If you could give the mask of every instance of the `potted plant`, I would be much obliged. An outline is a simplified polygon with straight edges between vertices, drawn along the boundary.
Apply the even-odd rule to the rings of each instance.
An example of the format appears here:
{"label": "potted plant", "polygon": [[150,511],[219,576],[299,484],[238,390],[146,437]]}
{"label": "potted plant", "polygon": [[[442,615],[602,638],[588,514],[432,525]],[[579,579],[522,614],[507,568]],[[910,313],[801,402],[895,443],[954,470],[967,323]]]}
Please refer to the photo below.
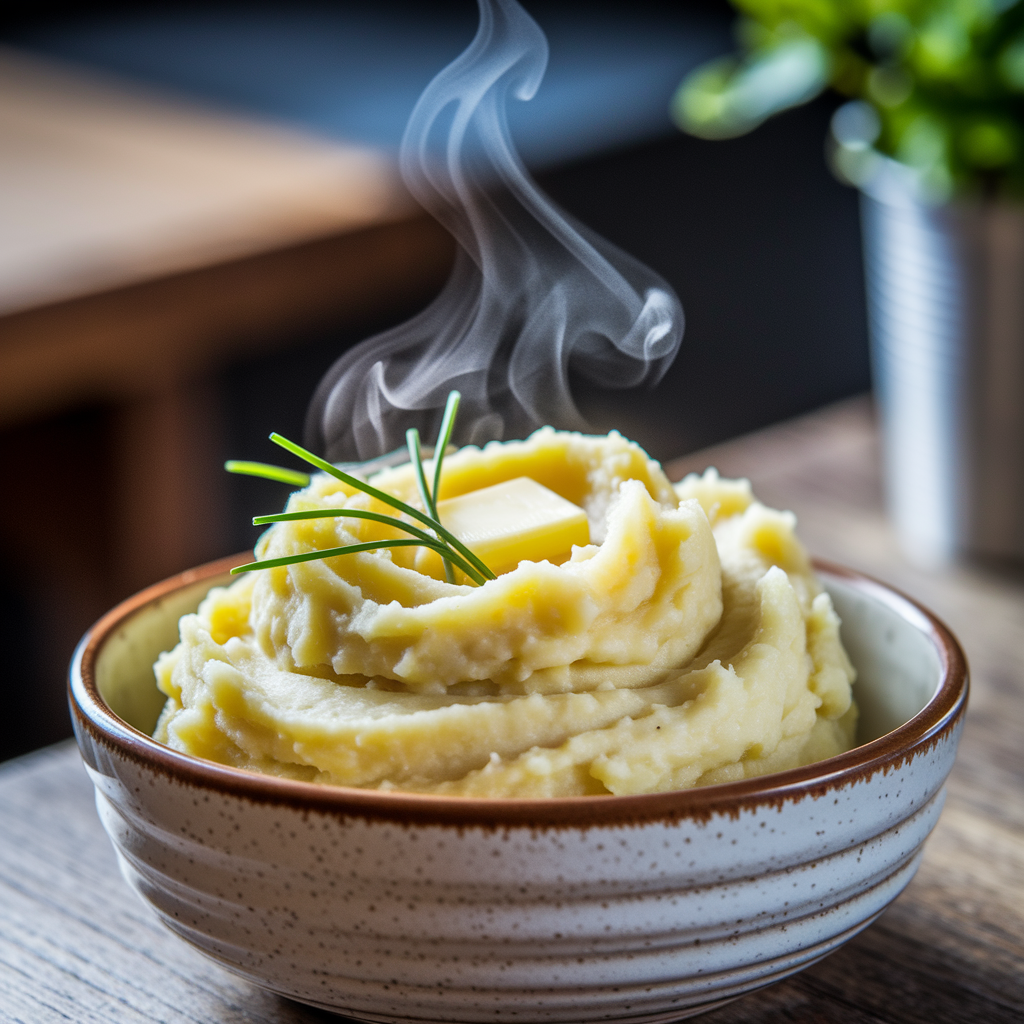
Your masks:
{"label": "potted plant", "polygon": [[747,132],[778,111],[808,101],[829,87],[850,99],[834,114],[828,150],[835,173],[861,190],[873,366],[884,435],[889,506],[904,548],[920,561],[941,561],[958,552],[1024,559],[1024,2],[1004,0],[732,0],[742,13],[738,25],[739,53],[698,67],[682,84],[673,103],[674,118],[685,131],[706,138],[724,138]]}

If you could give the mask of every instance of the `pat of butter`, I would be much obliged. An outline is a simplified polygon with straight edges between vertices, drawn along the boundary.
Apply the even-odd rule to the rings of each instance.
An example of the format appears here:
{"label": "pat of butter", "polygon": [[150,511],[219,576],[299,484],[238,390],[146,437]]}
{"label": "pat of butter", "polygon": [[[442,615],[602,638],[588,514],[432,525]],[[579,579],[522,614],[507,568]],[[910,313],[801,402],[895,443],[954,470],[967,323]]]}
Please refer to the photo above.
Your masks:
{"label": "pat of butter", "polygon": [[[570,556],[572,545],[589,545],[589,524],[584,510],[528,477],[521,477],[438,502],[438,514],[443,525],[463,542],[497,575],[515,569],[521,560],[562,562]],[[443,579],[443,568],[439,554],[421,548],[416,557],[416,569]]]}

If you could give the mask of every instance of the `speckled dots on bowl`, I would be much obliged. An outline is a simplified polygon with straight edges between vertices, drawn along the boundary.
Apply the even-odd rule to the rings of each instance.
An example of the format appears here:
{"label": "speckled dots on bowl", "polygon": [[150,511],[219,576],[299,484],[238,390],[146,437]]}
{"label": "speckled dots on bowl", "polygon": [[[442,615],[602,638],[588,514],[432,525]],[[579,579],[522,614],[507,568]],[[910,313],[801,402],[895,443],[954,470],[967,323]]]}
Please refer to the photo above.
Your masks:
{"label": "speckled dots on bowl", "polygon": [[72,667],[71,704],[80,747],[96,789],[97,806],[128,880],[172,930],[234,972],[286,996],[371,1021],[669,1022],[697,1013],[792,973],[828,953],[870,923],[910,881],[941,807],[966,704],[967,668],[957,642],[934,617],[886,587],[844,570],[818,566],[844,621],[843,638],[860,674],[855,691],[862,710],[862,746],[820,764],[755,780],[675,793],[537,801],[457,799],[323,787],[260,776],[180,755],[147,737],[159,707],[150,667],[156,653],[174,643],[179,614],[193,609],[231,563],[216,563],[151,588],[109,613],[83,640]]}

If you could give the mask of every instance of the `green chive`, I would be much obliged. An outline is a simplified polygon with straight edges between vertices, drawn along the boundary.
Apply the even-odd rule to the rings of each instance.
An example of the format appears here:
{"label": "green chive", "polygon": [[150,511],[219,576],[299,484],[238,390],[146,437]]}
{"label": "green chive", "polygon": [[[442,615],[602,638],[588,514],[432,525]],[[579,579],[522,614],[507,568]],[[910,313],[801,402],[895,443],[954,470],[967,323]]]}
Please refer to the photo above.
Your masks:
{"label": "green chive", "polygon": [[415,428],[409,428],[406,433],[407,445],[411,462],[415,470],[419,492],[426,512],[434,519],[438,518],[435,502],[428,485],[423,465],[419,431]]}
{"label": "green chive", "polygon": [[[449,393],[437,443],[434,450],[434,457],[435,465],[433,487],[433,498],[436,503],[439,492],[441,477],[442,462],[454,428],[455,421],[462,395],[457,390],[453,390]],[[437,514],[435,505],[434,512],[435,518],[439,518]]]}
{"label": "green chive", "polygon": [[[447,446],[450,440],[461,396],[457,390],[453,390],[449,393],[437,441],[434,450],[435,473],[431,497],[432,503],[432,513],[435,520],[440,521],[437,505],[441,476],[441,468]],[[444,565],[447,581],[454,583],[454,572],[446,559]],[[425,478],[422,487],[426,488]],[[419,475],[423,477],[422,467]]]}
{"label": "green chive", "polygon": [[309,475],[293,470],[264,463],[248,461],[230,460],[224,463],[225,470],[231,473],[259,477],[300,487],[308,486],[310,479]]}
{"label": "green chive", "polygon": [[[407,443],[410,459],[415,471],[419,490],[425,509],[436,522],[440,521],[434,496],[429,489],[423,465],[419,433],[416,428],[409,428],[406,433]],[[444,569],[447,582],[454,584],[455,580],[454,571],[448,559],[443,558]]]}
{"label": "green chive", "polygon": [[403,502],[396,497],[380,490],[364,481],[341,470],[279,434],[273,432],[269,438],[274,442],[310,464],[352,487],[363,492],[419,521],[433,530],[446,542],[474,565],[481,575],[488,579],[496,579],[495,575],[471,550],[449,531],[428,515]]}
{"label": "green chive", "polygon": [[340,555],[375,550],[385,547],[426,546],[442,551],[445,546],[440,542],[432,539],[424,540],[410,538],[372,541],[368,542],[262,560],[235,567],[229,571],[233,574],[276,567],[332,557]]}
{"label": "green chive", "polygon": [[[443,558],[454,560],[458,567],[477,584],[482,584],[485,580],[476,569],[460,556],[428,533],[399,519],[372,511],[352,509],[314,509],[302,511],[261,516],[253,518],[253,525],[263,525],[271,523],[308,520],[318,518],[338,517],[371,520],[402,530],[418,538],[428,546],[437,550],[436,545],[441,544],[444,549]],[[455,583],[454,577],[447,582]]]}
{"label": "green chive", "polygon": [[[453,563],[479,585],[496,576],[471,550],[441,524],[437,508],[437,499],[445,450],[450,441],[461,397],[458,391],[452,390],[448,397],[435,450],[433,491],[429,486],[424,468],[419,432],[413,427],[406,432],[407,446],[424,508],[422,512],[319,457],[277,433],[269,435],[272,441],[322,471],[429,527],[429,533],[394,517],[374,512],[350,509],[318,509],[257,517],[253,521],[254,525],[328,517],[345,517],[376,521],[413,535],[410,539],[380,540],[251,563],[231,570],[236,573],[331,557],[340,554],[404,546],[424,546],[441,554],[448,583],[455,583]],[[231,460],[224,465],[229,472],[251,475],[304,487],[310,483],[310,475],[264,463]]]}

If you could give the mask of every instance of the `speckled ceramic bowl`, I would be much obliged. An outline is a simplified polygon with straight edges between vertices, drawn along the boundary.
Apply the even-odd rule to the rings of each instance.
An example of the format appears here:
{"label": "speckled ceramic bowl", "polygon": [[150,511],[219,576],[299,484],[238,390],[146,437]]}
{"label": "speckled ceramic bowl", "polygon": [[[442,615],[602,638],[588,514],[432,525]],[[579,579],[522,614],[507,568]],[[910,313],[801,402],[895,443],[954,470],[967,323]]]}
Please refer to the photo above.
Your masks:
{"label": "speckled ceramic bowl", "polygon": [[862,746],[816,765],[755,780],[673,793],[527,801],[450,798],[322,787],[247,773],[174,752],[148,738],[161,704],[150,668],[156,654],[176,642],[176,620],[225,576],[230,560],[183,574],[139,594],[104,617],[84,638],[71,667],[71,705],[80,746],[95,787],[98,810],[128,880],[171,929],[234,972],[278,993],[366,1021],[673,1022],[786,976],[819,959],[868,925],[909,883],[941,808],[967,699],[967,668],[957,641],[932,615],[888,588],[843,569],[818,566],[843,620],[843,638],[859,672]]}

